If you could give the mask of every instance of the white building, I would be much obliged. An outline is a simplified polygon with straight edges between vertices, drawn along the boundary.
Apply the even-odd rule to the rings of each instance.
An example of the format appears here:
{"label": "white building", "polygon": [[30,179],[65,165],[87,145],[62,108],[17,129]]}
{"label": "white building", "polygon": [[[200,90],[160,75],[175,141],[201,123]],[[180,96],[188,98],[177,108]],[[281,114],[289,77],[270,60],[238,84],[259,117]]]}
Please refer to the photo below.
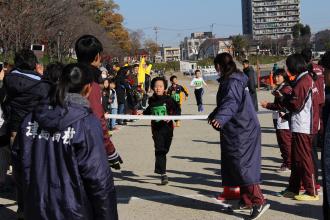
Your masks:
{"label": "white building", "polygon": [[199,52],[200,54],[200,47],[204,41],[213,37],[212,32],[195,32],[197,33],[192,33],[190,38],[186,37],[183,42],[182,41],[180,45],[181,53],[181,60],[196,60],[198,57]]}
{"label": "white building", "polygon": [[233,49],[232,40],[228,38],[214,38],[210,39],[206,39],[200,47],[198,58],[202,59],[209,58],[213,58],[218,54],[226,52],[231,54],[233,53]]}
{"label": "white building", "polygon": [[166,47],[164,47],[162,51],[162,54],[163,62],[180,61],[180,56],[181,52],[180,48]]}

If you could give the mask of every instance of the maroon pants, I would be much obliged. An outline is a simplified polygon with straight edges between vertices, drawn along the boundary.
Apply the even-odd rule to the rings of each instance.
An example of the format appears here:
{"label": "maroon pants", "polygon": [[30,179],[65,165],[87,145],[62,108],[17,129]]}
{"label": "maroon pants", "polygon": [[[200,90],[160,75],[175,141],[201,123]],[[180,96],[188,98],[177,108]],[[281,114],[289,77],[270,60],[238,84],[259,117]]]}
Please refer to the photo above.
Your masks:
{"label": "maroon pants", "polygon": [[292,134],[290,130],[286,129],[277,129],[276,132],[277,140],[280,148],[282,159],[283,157],[283,164],[290,169],[291,169],[291,152],[292,138]]}
{"label": "maroon pants", "polygon": [[264,196],[263,195],[259,184],[252,184],[254,185],[241,186],[240,189],[240,194],[241,200],[246,206],[251,207],[254,205],[263,205],[265,202]]}
{"label": "maroon pants", "polygon": [[313,135],[308,134],[296,133],[292,133],[292,155],[291,159],[292,163],[291,168],[291,174],[289,182],[289,190],[297,194],[299,193],[301,182],[307,194],[312,195],[316,195],[317,191],[315,188],[315,182],[314,165],[312,157],[312,145]]}

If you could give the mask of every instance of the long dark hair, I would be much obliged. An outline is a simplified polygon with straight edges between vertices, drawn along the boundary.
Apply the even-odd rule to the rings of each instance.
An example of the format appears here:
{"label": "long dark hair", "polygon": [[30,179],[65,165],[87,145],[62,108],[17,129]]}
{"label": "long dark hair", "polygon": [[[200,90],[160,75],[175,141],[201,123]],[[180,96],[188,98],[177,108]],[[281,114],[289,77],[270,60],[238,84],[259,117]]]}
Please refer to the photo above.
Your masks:
{"label": "long dark hair", "polygon": [[286,64],[287,68],[290,73],[290,74],[294,75],[298,75],[306,71],[307,71],[307,65],[304,58],[301,54],[291,54],[286,60]]}
{"label": "long dark hair", "polygon": [[62,74],[64,68],[64,64],[63,64],[59,62],[55,62],[55,63],[48,64],[45,71],[43,78],[46,80],[50,81],[55,84],[57,84]]}
{"label": "long dark hair", "polygon": [[214,66],[219,65],[220,67],[221,72],[222,76],[221,77],[226,79],[227,78],[232,74],[236,72],[240,72],[237,68],[236,64],[234,61],[232,56],[228,53],[221,53],[216,56],[214,60]]}
{"label": "long dark hair", "polygon": [[69,93],[81,93],[85,86],[85,85],[89,84],[94,81],[93,80],[93,76],[92,74],[88,72],[88,67],[85,65],[80,63],[76,63],[74,64],[69,64],[63,69],[63,73],[60,78],[55,94],[53,101],[54,106],[55,105],[59,105],[64,106],[65,104],[65,98],[68,92]]}

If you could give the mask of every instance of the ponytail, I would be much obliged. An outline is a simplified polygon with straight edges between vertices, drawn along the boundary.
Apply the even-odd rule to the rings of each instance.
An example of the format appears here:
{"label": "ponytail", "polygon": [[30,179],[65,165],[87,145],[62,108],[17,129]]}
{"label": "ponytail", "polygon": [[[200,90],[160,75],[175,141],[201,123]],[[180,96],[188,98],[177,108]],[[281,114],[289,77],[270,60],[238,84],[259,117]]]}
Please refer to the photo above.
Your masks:
{"label": "ponytail", "polygon": [[75,63],[77,64],[70,64],[66,66],[63,70],[63,74],[61,76],[54,95],[52,102],[53,105],[59,105],[63,107],[65,106],[65,99],[67,94],[70,93],[76,93],[80,94],[86,85],[92,82],[93,82],[93,75],[88,71],[88,67],[86,65],[79,63]]}

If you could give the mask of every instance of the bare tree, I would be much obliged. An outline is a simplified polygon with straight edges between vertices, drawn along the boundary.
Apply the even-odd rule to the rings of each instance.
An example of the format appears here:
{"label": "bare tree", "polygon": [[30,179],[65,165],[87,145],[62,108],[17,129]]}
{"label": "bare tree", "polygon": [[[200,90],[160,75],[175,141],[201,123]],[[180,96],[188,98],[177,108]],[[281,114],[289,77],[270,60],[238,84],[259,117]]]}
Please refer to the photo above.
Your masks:
{"label": "bare tree", "polygon": [[[22,48],[28,47],[32,44],[37,43],[45,44],[46,48],[46,52],[52,59],[57,52],[58,41],[61,40],[61,53],[67,54],[73,46],[75,40],[82,34],[92,34],[98,37],[103,43],[105,48],[105,52],[114,56],[122,54],[123,50],[119,47],[119,43],[110,37],[105,27],[99,24],[94,18],[96,11],[91,12],[92,7],[91,4],[96,4],[99,2],[106,2],[107,7],[118,8],[112,1],[69,0],[36,0],[32,1],[18,0],[8,0],[0,4],[0,25],[1,29],[0,36],[1,47],[3,48],[6,60],[10,52],[15,52]],[[59,39],[59,29],[63,34]]]}
{"label": "bare tree", "polygon": [[143,30],[138,30],[140,29],[133,31],[130,32],[131,51],[131,55],[134,56],[136,56],[138,54],[138,50],[142,47],[142,45],[141,41],[144,36]]}

